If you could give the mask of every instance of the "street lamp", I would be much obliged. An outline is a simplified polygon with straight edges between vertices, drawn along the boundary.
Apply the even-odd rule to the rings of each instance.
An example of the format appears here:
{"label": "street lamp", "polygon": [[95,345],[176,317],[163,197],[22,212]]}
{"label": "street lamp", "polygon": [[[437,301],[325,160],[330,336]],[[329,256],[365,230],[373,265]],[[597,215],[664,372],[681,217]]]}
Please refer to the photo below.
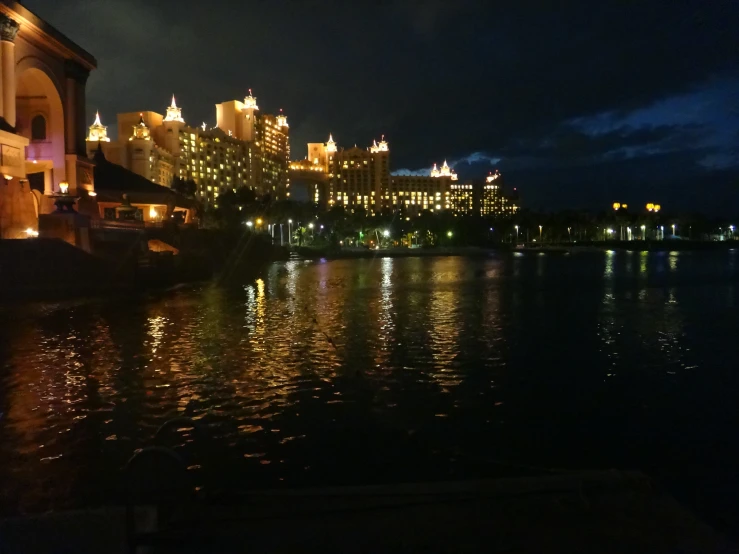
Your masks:
{"label": "street lamp", "polygon": [[675,236],[676,234],[676,224],[672,224],[671,227],[672,225],[672,235]]}
{"label": "street lamp", "polygon": [[453,232],[452,231],[449,231],[448,230],[447,235],[450,239],[453,235]]}
{"label": "street lamp", "polygon": [[539,225],[540,235],[540,242],[542,242],[542,227],[543,229],[542,225]]}
{"label": "street lamp", "polygon": [[660,226],[661,235],[661,239],[664,240],[664,226]]}
{"label": "street lamp", "polygon": [[642,240],[646,240],[645,231],[646,227],[645,225],[641,225],[642,235]]}
{"label": "street lamp", "polygon": [[386,229],[386,230],[383,231],[383,236],[387,238],[388,237],[390,236],[390,231]]}
{"label": "street lamp", "polygon": [[655,205],[653,203],[649,203],[647,204],[646,205],[646,209],[651,212],[651,211],[655,211],[654,210]]}
{"label": "street lamp", "polygon": [[614,211],[618,211],[621,207],[621,204],[619,202],[615,202],[614,204],[613,202],[613,207]]}
{"label": "street lamp", "polygon": [[291,245],[292,235],[291,231],[292,219],[288,219],[288,241],[289,245]]}
{"label": "street lamp", "polygon": [[519,234],[519,226],[517,225],[515,225],[516,235],[516,240],[518,244]]}
{"label": "street lamp", "polygon": [[250,229],[253,225],[253,222],[251,221],[247,221],[246,224]]}

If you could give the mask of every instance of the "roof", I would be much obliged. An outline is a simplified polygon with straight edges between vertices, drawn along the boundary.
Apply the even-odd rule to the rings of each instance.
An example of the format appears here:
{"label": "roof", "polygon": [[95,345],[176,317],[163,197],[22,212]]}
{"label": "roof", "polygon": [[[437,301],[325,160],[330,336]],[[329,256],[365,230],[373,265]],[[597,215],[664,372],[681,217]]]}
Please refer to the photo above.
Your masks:
{"label": "roof", "polygon": [[94,182],[99,201],[121,201],[123,193],[128,194],[130,201],[136,203],[144,203],[173,204],[178,207],[194,207],[195,202],[171,189],[157,184],[117,164],[108,161],[99,147],[93,158],[94,166]]}
{"label": "roof", "polygon": [[27,26],[34,27],[49,37],[59,48],[66,56],[73,57],[89,70],[97,68],[97,61],[94,56],[74,42],[50,24],[32,12],[18,1],[8,0],[0,0],[0,12],[5,13],[18,22],[22,27]]}

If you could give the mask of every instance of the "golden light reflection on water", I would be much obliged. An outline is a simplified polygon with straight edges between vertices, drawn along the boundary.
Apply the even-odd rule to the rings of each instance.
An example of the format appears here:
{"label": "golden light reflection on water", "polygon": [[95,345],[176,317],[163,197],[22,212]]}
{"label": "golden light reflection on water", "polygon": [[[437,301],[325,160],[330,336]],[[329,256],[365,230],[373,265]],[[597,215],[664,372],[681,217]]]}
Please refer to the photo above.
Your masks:
{"label": "golden light reflection on water", "polygon": [[454,364],[455,359],[458,353],[455,347],[458,343],[461,320],[456,312],[459,307],[458,291],[460,287],[459,281],[465,277],[453,271],[463,269],[455,258],[439,258],[434,265],[434,271],[447,274],[447,280],[444,286],[440,287],[432,293],[428,317],[430,346],[433,357],[433,363],[430,376],[446,390],[459,384],[462,379]]}
{"label": "golden light reflection on water", "polygon": [[[474,417],[495,421],[494,403],[482,394],[506,383],[500,376],[527,372],[534,379],[549,346],[572,339],[598,370],[612,375],[662,363],[678,369],[690,359],[681,288],[646,286],[647,252],[638,255],[639,279],[611,252],[604,258],[510,256],[497,259],[432,258],[357,260],[308,263],[299,260],[271,266],[263,277],[233,291],[209,286],[171,292],[158,297],[51,307],[0,320],[0,463],[0,489],[13,496],[69,502],[93,494],[100,476],[114,477],[134,450],[149,444],[159,425],[179,414],[197,420],[226,452],[235,452],[244,465],[237,474],[273,482],[288,475],[286,465],[297,465],[294,484],[312,456],[334,456],[325,449],[339,448],[357,424],[369,439],[389,428],[405,434],[416,428],[436,429],[438,414],[452,422],[455,407],[482,411]],[[691,257],[669,256],[670,272],[685,272]],[[196,448],[197,439],[182,432],[175,443],[186,452]],[[625,276],[632,278],[627,297],[616,282]],[[329,434],[339,427],[350,431],[340,437]],[[573,287],[569,274],[584,280]],[[568,371],[543,365],[541,371]],[[525,394],[510,401],[526,402]]]}

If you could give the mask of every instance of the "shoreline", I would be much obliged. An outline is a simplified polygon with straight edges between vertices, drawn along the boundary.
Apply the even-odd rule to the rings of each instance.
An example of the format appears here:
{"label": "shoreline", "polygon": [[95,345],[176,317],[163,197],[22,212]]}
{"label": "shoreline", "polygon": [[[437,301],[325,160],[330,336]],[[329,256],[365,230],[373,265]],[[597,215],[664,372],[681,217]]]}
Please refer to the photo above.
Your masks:
{"label": "shoreline", "polygon": [[494,254],[527,253],[553,253],[576,254],[615,251],[634,252],[705,251],[728,251],[739,247],[739,241],[711,242],[667,241],[628,241],[621,242],[595,243],[559,243],[542,245],[528,244],[521,244],[516,247],[512,245],[501,245],[494,247],[444,247],[422,248],[390,248],[373,250],[365,249],[331,251],[324,249],[314,249],[310,247],[300,247],[292,250],[303,259],[364,259],[380,257],[391,258],[414,257],[442,257],[449,256],[472,257],[482,257]]}

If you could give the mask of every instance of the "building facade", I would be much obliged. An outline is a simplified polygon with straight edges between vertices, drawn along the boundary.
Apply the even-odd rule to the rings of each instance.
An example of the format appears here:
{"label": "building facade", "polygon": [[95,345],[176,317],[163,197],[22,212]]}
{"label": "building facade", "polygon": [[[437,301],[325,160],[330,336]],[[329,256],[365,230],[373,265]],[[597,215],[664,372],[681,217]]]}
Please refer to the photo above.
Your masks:
{"label": "building facade", "polygon": [[110,140],[98,114],[88,133],[87,144],[88,157],[100,147],[109,161],[119,164],[160,185],[171,187],[174,178],[194,181],[197,186],[197,197],[207,205],[217,206],[218,194],[241,187],[252,188],[259,196],[268,194],[277,200],[289,197],[289,128],[286,115],[261,115],[256,98],[250,92],[244,101],[234,100],[216,104],[216,128],[188,126],[174,97],[164,116],[155,112],[137,112],[118,114],[118,141]]}
{"label": "building facade", "polygon": [[314,202],[322,207],[341,206],[348,209],[361,208],[372,214],[391,211],[414,217],[426,210],[433,212],[450,210],[457,215],[470,215],[474,209],[472,183],[460,184],[454,171],[445,161],[441,167],[434,164],[428,175],[392,175],[390,167],[390,151],[388,142],[382,137],[379,142],[375,141],[367,148],[354,147],[346,149],[339,148],[331,135],[326,143],[309,143],[307,159],[291,162],[290,169],[294,176],[312,184],[309,194]]}
{"label": "building facade", "polygon": [[369,148],[339,148],[331,135],[326,143],[308,143],[308,154],[304,160],[290,162],[290,171],[293,179],[307,186],[310,199],[322,209],[340,206],[352,210],[360,208],[370,213],[393,212],[406,216],[418,216],[422,211],[452,213],[456,216],[474,215],[495,217],[512,215],[518,208],[516,199],[503,193],[499,171],[491,173],[483,184],[472,181],[460,182],[456,173],[445,160],[440,167],[434,163],[428,175],[391,175],[389,145],[383,136],[380,142],[374,141]]}
{"label": "building facade", "polygon": [[54,210],[54,195],[65,189],[74,196],[94,191],[93,167],[85,154],[85,123],[86,83],[90,73],[97,65],[95,58],[19,2],[0,1],[0,52],[2,59],[0,70],[0,177],[0,238],[28,238],[38,232],[38,218]]}
{"label": "building facade", "polygon": [[487,176],[485,182],[481,185],[480,204],[480,214],[485,217],[494,217],[501,216],[506,217],[514,215],[519,209],[517,194],[506,194],[503,189],[502,184],[502,175],[497,169]]}

